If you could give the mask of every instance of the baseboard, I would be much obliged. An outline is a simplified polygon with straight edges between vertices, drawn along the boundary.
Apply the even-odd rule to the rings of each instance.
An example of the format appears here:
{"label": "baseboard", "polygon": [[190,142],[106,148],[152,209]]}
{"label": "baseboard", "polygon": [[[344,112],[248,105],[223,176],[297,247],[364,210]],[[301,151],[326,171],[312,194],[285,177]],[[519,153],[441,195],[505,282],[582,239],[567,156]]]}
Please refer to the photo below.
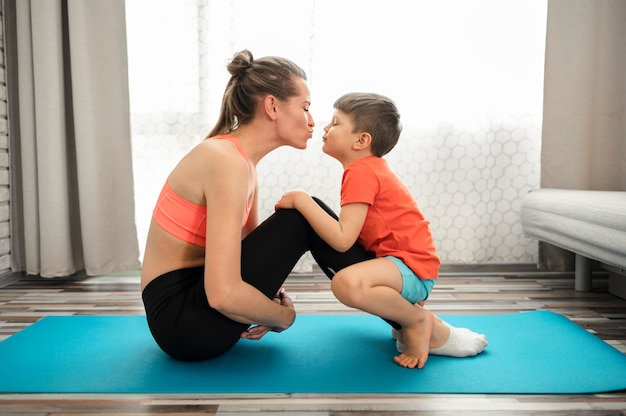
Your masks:
{"label": "baseboard", "polygon": [[0,276],[0,288],[3,287],[7,286],[18,281],[22,278],[23,274],[24,273],[18,273],[8,272],[1,275]]}
{"label": "baseboard", "polygon": [[535,263],[470,263],[443,263],[440,268],[440,273],[444,274],[453,273],[481,273],[485,274],[498,273],[534,273],[539,271]]}
{"label": "baseboard", "polygon": [[608,289],[610,293],[621,298],[626,299],[626,271],[625,269],[607,265],[602,265],[602,269],[603,268],[609,271],[609,287]]}
{"label": "baseboard", "polygon": [[[443,263],[440,268],[440,275],[469,274],[480,274],[484,275],[493,274],[526,274],[531,273],[544,274],[549,273],[568,274],[573,276],[573,272],[547,272],[538,269],[536,263],[447,263]],[[318,275],[322,273],[317,265],[313,265],[312,271],[307,273],[293,273],[296,275]]]}

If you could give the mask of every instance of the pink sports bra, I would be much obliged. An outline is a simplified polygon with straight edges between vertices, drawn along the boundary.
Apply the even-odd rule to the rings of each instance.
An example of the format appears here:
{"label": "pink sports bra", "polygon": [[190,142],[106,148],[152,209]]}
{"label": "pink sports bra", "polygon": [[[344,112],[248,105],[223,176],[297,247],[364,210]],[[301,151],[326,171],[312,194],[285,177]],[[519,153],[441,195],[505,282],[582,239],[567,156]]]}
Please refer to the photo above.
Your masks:
{"label": "pink sports bra", "polygon": [[[189,201],[183,198],[174,192],[166,181],[159,196],[153,213],[153,217],[158,225],[166,231],[174,236],[192,244],[203,247],[206,247],[206,219],[207,217],[206,206],[197,204]],[[216,136],[216,138],[229,140],[236,145],[242,156],[248,160],[241,145],[233,135]],[[251,208],[253,198],[250,198],[246,205],[243,220],[242,229],[247,222]]]}

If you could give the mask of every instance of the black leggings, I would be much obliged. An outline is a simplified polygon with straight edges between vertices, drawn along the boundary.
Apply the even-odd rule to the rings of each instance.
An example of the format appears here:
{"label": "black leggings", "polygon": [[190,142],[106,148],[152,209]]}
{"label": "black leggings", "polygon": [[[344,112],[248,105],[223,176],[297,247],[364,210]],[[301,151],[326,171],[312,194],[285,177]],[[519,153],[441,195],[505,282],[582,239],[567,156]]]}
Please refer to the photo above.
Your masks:
{"label": "black leggings", "polygon": [[[249,325],[236,322],[226,317],[209,306],[204,288],[204,266],[170,272],[154,279],[144,290],[142,294],[150,331],[160,348],[174,358],[187,361],[205,360],[227,352],[239,339],[241,334]],[[374,257],[357,244],[344,253],[337,252],[319,237],[300,213],[293,209],[282,209],[277,211],[261,224],[242,241],[241,270],[242,278],[270,298],[276,294],[302,255],[309,251],[324,273],[331,279],[337,270]],[[320,200],[314,200],[336,219],[336,214]]]}

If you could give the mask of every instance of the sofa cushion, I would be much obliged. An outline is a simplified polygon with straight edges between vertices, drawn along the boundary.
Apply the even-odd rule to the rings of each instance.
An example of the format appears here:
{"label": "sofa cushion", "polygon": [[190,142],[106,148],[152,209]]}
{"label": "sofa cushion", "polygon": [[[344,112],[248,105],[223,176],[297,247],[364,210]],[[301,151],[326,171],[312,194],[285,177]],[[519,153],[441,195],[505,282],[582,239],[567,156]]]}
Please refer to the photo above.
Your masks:
{"label": "sofa cushion", "polygon": [[597,261],[622,268],[626,268],[626,192],[553,189],[538,189],[530,192],[523,198],[520,215],[524,233],[531,238],[547,242]]}

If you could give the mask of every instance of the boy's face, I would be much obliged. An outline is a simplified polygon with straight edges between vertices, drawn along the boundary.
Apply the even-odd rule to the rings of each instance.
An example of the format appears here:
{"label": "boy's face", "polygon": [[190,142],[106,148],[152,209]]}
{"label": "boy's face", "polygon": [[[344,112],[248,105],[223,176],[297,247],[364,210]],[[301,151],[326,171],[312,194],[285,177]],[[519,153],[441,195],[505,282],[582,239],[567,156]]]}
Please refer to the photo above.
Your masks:
{"label": "boy's face", "polygon": [[343,163],[348,160],[350,156],[352,156],[351,152],[353,143],[357,140],[358,136],[354,131],[354,127],[352,117],[345,113],[336,109],[329,124],[324,127],[323,144],[322,151],[332,157]]}

